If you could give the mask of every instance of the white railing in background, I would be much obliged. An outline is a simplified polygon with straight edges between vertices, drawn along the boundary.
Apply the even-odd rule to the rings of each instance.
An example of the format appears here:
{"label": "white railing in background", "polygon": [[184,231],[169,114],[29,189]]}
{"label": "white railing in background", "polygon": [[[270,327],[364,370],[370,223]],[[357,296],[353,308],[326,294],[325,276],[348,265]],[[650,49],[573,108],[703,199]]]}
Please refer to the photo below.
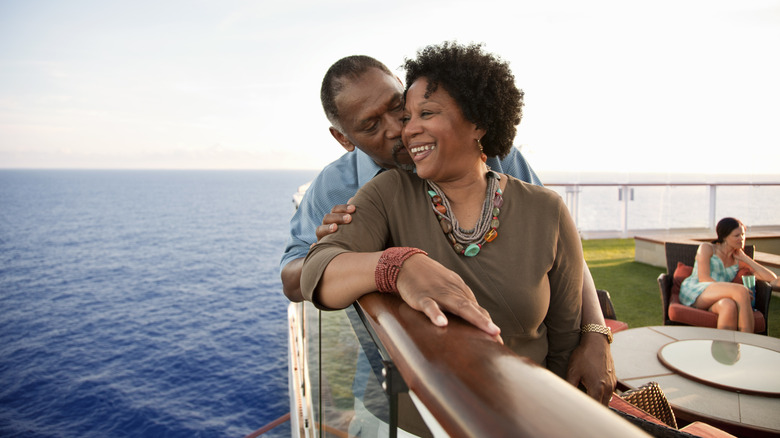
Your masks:
{"label": "white railing in background", "polygon": [[[708,230],[714,233],[715,225],[721,218],[730,216],[738,218],[746,224],[749,230],[764,227],[780,227],[780,176],[767,178],[762,181],[692,182],[586,182],[568,183],[556,182],[566,177],[547,178],[542,177],[546,187],[556,191],[565,201],[583,238],[629,238],[638,233],[650,231],[697,230]],[[301,186],[293,198],[296,208],[310,183]]]}
{"label": "white railing in background", "polygon": [[594,182],[569,184],[552,182],[544,185],[562,196],[584,238],[631,237],[638,232],[661,230],[707,229],[714,231],[717,221],[728,216],[739,218],[749,227],[780,226],[780,182],[671,183],[604,183]]}

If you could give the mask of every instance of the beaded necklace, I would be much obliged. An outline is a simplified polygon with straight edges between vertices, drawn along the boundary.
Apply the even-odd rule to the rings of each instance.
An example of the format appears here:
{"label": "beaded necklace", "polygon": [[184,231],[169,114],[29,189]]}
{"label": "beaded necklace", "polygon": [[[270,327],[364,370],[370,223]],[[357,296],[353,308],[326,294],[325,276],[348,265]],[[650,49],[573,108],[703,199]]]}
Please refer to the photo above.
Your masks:
{"label": "beaded necklace", "polygon": [[480,219],[473,230],[465,230],[459,227],[457,219],[451,212],[449,201],[439,186],[432,181],[427,180],[429,187],[428,193],[431,198],[433,209],[439,220],[442,229],[457,253],[469,257],[477,256],[484,243],[492,242],[498,236],[497,229],[499,225],[498,215],[503,204],[502,190],[500,188],[500,175],[488,169],[487,176],[487,189]]}

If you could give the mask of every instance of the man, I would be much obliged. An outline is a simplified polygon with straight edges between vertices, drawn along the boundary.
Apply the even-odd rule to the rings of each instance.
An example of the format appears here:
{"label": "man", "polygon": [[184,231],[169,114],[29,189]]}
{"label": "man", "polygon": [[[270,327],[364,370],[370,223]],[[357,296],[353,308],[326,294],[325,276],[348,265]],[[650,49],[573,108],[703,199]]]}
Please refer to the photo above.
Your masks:
{"label": "man", "polygon": [[[324,168],[311,184],[291,221],[291,234],[281,261],[281,275],[285,294],[291,301],[301,301],[300,278],[303,261],[311,245],[324,236],[336,231],[338,226],[349,223],[356,207],[346,204],[360,187],[383,170],[405,165],[411,161],[401,142],[401,118],[403,111],[403,86],[384,64],[372,58],[364,56],[350,56],[337,61],[325,75],[321,90],[321,99],[324,110],[331,124],[330,134],[349,152]],[[590,396],[604,404],[608,403],[616,383],[608,344],[612,336],[586,330],[582,335],[580,345],[571,356],[567,379],[574,385],[583,384]],[[513,149],[505,159],[489,158],[487,163],[492,169],[541,186],[539,179],[517,149]],[[586,267],[584,274],[582,324],[598,330],[605,325],[590,272]],[[478,321],[461,314],[466,319],[478,326],[484,326],[485,321]]]}

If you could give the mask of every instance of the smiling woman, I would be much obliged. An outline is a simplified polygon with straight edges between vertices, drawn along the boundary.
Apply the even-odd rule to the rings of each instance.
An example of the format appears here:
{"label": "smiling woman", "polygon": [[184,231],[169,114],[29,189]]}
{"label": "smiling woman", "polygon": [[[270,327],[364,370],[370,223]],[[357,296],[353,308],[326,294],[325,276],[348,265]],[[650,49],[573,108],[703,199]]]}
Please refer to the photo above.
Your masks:
{"label": "smiling woman", "polygon": [[416,166],[418,175],[423,179],[446,180],[459,177],[463,172],[469,170],[468,162],[478,166],[483,149],[479,146],[480,140],[485,134],[485,130],[465,119],[460,108],[451,95],[441,88],[431,93],[426,92],[430,83],[425,77],[410,86],[406,97],[407,103],[404,113],[404,126],[402,139],[407,146]]}
{"label": "smiling woman", "polygon": [[[583,261],[578,233],[561,198],[555,192],[491,171],[485,163],[486,155],[504,155],[510,150],[520,115],[522,96],[506,63],[476,45],[464,46],[448,43],[423,49],[409,65],[405,106],[402,137],[417,166],[417,174],[394,169],[380,174],[362,188],[355,197],[356,213],[351,224],[320,240],[306,256],[301,284],[304,297],[324,309],[342,308],[374,290],[400,294],[409,306],[425,313],[436,326],[448,324],[444,311],[455,313],[509,346],[513,351],[549,368],[561,377],[566,374],[569,357],[579,342]],[[501,95],[501,103],[490,97]],[[449,93],[457,86],[459,94]]]}

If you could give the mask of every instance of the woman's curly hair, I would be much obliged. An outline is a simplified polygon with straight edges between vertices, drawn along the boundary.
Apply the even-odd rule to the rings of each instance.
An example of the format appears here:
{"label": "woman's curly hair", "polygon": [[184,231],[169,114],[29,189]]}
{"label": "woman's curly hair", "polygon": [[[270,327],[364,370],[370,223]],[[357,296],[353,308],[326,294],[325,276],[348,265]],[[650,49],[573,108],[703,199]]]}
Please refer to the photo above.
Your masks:
{"label": "woman's curly hair", "polygon": [[505,157],[512,148],[517,126],[522,118],[523,91],[518,89],[508,64],[497,56],[484,52],[481,44],[460,45],[455,42],[445,42],[439,45],[432,45],[418,51],[416,59],[406,59],[404,65],[406,72],[406,90],[419,78],[425,77],[428,82],[425,96],[429,97],[440,85],[450,94],[459,106],[465,118],[487,132],[481,141],[485,155]]}

